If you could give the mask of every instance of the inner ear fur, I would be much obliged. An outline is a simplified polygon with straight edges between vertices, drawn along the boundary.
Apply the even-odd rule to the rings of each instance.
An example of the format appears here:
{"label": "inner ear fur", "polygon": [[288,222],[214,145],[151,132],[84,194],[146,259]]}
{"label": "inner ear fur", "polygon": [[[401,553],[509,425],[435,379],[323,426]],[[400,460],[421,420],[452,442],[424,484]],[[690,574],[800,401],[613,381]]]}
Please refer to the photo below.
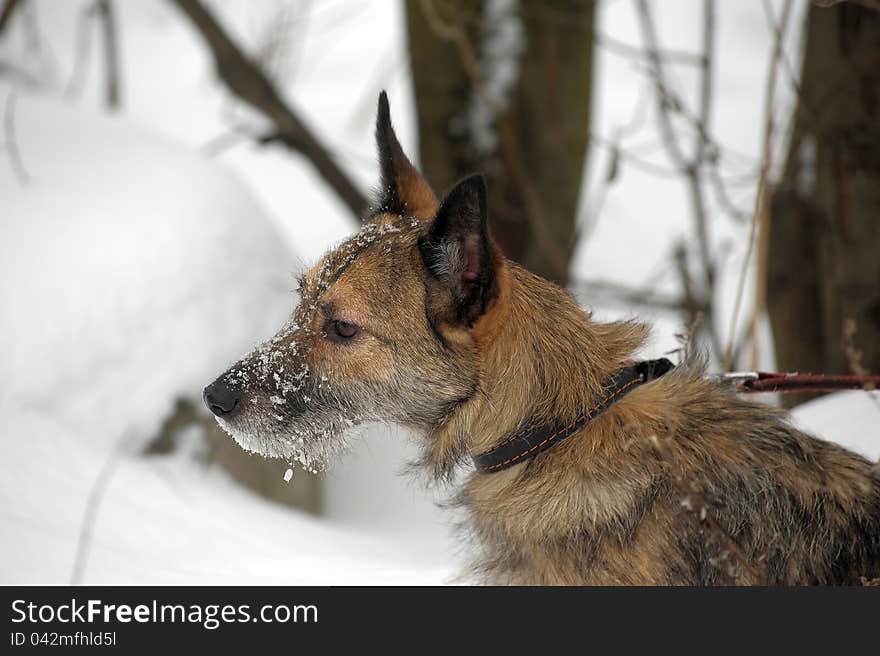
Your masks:
{"label": "inner ear fur", "polygon": [[419,242],[422,259],[429,272],[450,298],[446,320],[470,328],[487,309],[489,304],[497,295],[496,261],[498,257],[488,229],[487,196],[486,182],[482,176],[476,175],[464,179],[454,186],[443,200],[427,233]]}
{"label": "inner ear fur", "polygon": [[380,186],[377,196],[376,213],[387,213],[424,219],[428,219],[434,216],[438,209],[438,199],[424,178],[412,164],[402,149],[391,123],[390,110],[387,95],[383,90],[379,96],[376,129],[376,138],[381,175]]}

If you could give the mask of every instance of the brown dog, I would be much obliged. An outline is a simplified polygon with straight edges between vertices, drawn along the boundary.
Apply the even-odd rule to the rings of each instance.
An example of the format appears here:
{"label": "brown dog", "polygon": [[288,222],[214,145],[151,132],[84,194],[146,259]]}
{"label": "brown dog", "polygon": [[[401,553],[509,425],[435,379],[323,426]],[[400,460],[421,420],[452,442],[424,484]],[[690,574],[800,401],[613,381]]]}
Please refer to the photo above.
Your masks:
{"label": "brown dog", "polygon": [[476,567],[488,582],[528,584],[846,584],[880,576],[880,475],[864,458],[795,430],[776,410],[739,399],[731,390],[705,378],[701,365],[684,363],[658,379],[630,367],[648,329],[636,322],[596,323],[562,290],[505,259],[488,236],[485,182],[477,176],[460,181],[441,202],[405,156],[391,127],[387,99],[380,97],[377,136],[382,174],[381,200],[362,231],[328,254],[301,279],[301,305],[278,335],[233,366],[204,391],[207,405],[243,448],[271,457],[296,458],[312,469],[322,466],[342,445],[345,429],[363,421],[388,421],[407,426],[424,438],[423,464],[438,478],[448,477],[467,456],[480,456],[460,496],[481,552]]}

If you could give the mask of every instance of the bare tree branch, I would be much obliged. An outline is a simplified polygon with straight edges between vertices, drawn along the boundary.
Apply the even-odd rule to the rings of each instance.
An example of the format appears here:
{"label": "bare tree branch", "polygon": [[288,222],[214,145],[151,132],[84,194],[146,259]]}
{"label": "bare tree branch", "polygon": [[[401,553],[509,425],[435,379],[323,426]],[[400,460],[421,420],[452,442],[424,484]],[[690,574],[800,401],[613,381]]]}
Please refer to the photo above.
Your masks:
{"label": "bare tree branch", "polygon": [[704,314],[705,308],[698,298],[698,296],[694,290],[693,283],[687,263],[687,252],[684,243],[679,243],[675,250],[675,259],[676,267],[683,293],[683,306],[687,310],[689,317],[689,323],[697,327],[702,323],[697,321],[698,317]]}
{"label": "bare tree branch", "polygon": [[10,91],[7,98],[4,115],[4,139],[5,147],[9,156],[10,165],[22,186],[28,185],[30,177],[23,163],[16,139],[15,118],[15,110],[16,96],[14,92]]}
{"label": "bare tree branch", "polygon": [[633,287],[613,281],[605,280],[592,280],[588,281],[573,281],[567,287],[575,294],[588,296],[591,303],[621,305],[634,305],[652,309],[672,311],[681,313],[690,310],[692,306],[689,301],[658,293],[652,290]]}
{"label": "bare tree branch", "polygon": [[8,25],[17,7],[22,4],[22,0],[7,0],[0,11],[0,35]]}
{"label": "bare tree branch", "polygon": [[[632,45],[614,38],[609,35],[598,32],[594,32],[594,37],[598,45],[613,53],[623,57],[628,57],[636,59],[644,59],[646,55],[645,51],[637,46]],[[701,57],[694,53],[665,49],[661,54],[664,60],[673,63],[673,62],[689,66],[700,66],[702,61]]]}
{"label": "bare tree branch", "polygon": [[132,435],[127,433],[119,438],[99,471],[88,496],[80,529],[71,577],[71,584],[82,584],[91,550],[93,532],[104,496],[120,461],[125,454],[132,440]]}
{"label": "bare tree branch", "polygon": [[[702,174],[702,165],[707,160],[708,143],[705,133],[701,130],[695,137],[694,153],[689,170],[692,174],[689,185],[691,192],[695,216],[695,225],[701,263],[706,286],[707,307],[711,309],[713,305],[711,298],[715,289],[715,264],[711,254],[706,203],[703,193]],[[700,71],[700,91],[698,117],[700,124],[708,131],[712,103],[715,20],[715,0],[704,0],[703,17],[703,53]],[[717,349],[720,345],[713,326],[708,327],[713,340],[713,346]]]}
{"label": "bare tree branch", "polygon": [[314,167],[322,178],[347,206],[357,219],[361,219],[368,206],[367,199],[350,177],[336,163],[328,150],[284,101],[266,75],[242,51],[232,40],[211,13],[197,0],[173,0],[203,37],[214,58],[217,72],[220,78],[235,95],[265,115],[274,125],[278,140],[305,157]]}
{"label": "bare tree branch", "polygon": [[637,13],[645,46],[647,58],[651,65],[657,100],[657,118],[664,145],[671,160],[686,178],[691,201],[698,252],[702,273],[702,303],[706,320],[703,325],[716,355],[720,356],[722,349],[715,325],[713,295],[715,287],[715,267],[711,252],[708,230],[708,220],[702,180],[702,167],[708,156],[708,123],[711,104],[712,76],[712,65],[714,46],[714,0],[704,0],[703,52],[700,69],[700,106],[696,124],[701,127],[697,130],[694,156],[690,157],[686,155],[672,122],[671,112],[676,111],[681,104],[668,87],[652,14],[646,0],[637,0]]}
{"label": "bare tree branch", "polygon": [[80,93],[84,85],[89,66],[91,51],[92,28],[90,23],[94,12],[94,5],[88,5],[81,8],[77,17],[75,32],[73,69],[63,92],[65,98],[76,98]]}

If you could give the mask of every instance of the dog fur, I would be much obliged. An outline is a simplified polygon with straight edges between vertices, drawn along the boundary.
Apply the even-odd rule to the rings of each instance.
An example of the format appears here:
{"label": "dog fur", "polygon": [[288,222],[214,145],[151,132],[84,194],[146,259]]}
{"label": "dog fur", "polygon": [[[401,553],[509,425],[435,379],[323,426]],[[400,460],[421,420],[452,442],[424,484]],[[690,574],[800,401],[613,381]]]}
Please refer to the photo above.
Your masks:
{"label": "dog fur", "polygon": [[[277,336],[228,369],[216,382],[237,395],[236,411],[218,420],[244,448],[272,457],[296,458],[311,468],[321,468],[341,447],[348,427],[366,421],[395,422],[417,433],[424,447],[421,463],[436,479],[449,479],[471,455],[486,450],[526,420],[570,420],[596,400],[604,379],[633,361],[647,336],[647,327],[635,322],[596,323],[560,288],[505,259],[492,240],[487,225],[486,192],[482,177],[465,178],[440,201],[397,143],[384,94],[380,97],[377,133],[382,179],[377,207],[362,231],[330,252],[301,279],[301,304]],[[661,378],[639,387],[567,440],[532,459],[495,474],[470,473],[458,497],[479,552],[473,569],[487,582],[506,584],[854,584],[880,576],[880,472],[862,457],[794,429],[777,409],[740,399],[733,390],[705,378],[702,364],[692,357]]]}

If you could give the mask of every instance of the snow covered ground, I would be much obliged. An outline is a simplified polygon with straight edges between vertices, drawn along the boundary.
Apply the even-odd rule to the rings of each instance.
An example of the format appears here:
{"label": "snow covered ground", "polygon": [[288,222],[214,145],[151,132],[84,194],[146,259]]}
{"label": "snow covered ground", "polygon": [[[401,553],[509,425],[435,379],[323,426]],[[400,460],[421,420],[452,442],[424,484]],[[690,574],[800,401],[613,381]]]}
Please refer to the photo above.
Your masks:
{"label": "snow covered ground", "polygon": [[[3,422],[4,457],[0,463],[0,584],[83,582],[87,583],[250,584],[439,584],[451,580],[454,568],[428,565],[402,543],[379,539],[266,501],[230,480],[223,472],[199,465],[185,452],[171,456],[145,457],[135,452],[127,442],[119,452],[89,443],[94,434],[75,432],[63,423],[34,413],[18,412]],[[77,568],[79,537],[89,496],[97,479],[108,481],[94,516],[87,555]],[[98,474],[109,461],[111,476],[102,479]]]}
{"label": "snow covered ground", "polygon": [[[439,583],[449,581],[458,561],[447,515],[433,506],[443,496],[397,474],[414,450],[401,430],[372,427],[325,480],[325,517],[315,519],[252,495],[184,450],[172,456],[141,457],[136,452],[170,412],[175,397],[199,398],[201,388],[231,361],[273,332],[294,305],[293,273],[352,229],[352,221],[305,164],[284,150],[241,142],[211,157],[206,146],[227,130],[232,103],[215,81],[203,46],[169,3],[143,0],[116,3],[120,13],[124,110],[112,119],[100,107],[100,64],[94,56],[76,99],[60,99],[72,73],[76,18],[84,3],[36,1],[44,46],[36,55],[18,38],[0,42],[0,58],[22,63],[42,84],[16,83],[16,140],[30,181],[22,185],[0,151],[0,391],[0,583],[67,583],[73,576],[81,527],[96,480],[105,481],[80,579],[92,583]],[[380,88],[388,88],[403,144],[414,144],[414,127],[399,3],[316,2],[306,18],[298,13],[289,25],[300,38],[282,77],[292,100],[366,190],[376,179],[372,140],[373,102]],[[655,276],[656,258],[688,229],[685,192],[627,166],[610,190],[600,220],[574,258],[576,278],[608,277],[634,284]],[[770,39],[757,3],[720,3],[718,109],[713,123],[719,140],[745,153],[737,165],[747,169],[760,144],[757,114]],[[846,393],[819,400],[796,410],[796,423],[877,459],[879,408],[865,393]],[[630,116],[645,75],[632,62],[599,50],[595,132],[610,134]],[[254,44],[276,16],[280,3],[231,1],[216,4],[244,42]],[[694,49],[698,32],[693,2],[665,0],[657,17],[665,46]],[[629,2],[606,2],[601,13],[601,32],[632,43],[639,41]],[[657,313],[658,326],[650,355],[673,348],[679,324]],[[718,221],[717,248],[734,237],[726,271],[738,271],[739,226]],[[604,172],[607,152],[597,148],[591,155],[590,190]],[[599,316],[630,314],[631,308],[594,308]],[[744,184],[736,199],[748,206],[754,189]],[[640,265],[620,269],[621,251]],[[682,89],[691,83],[685,71],[676,71]],[[0,78],[0,101],[12,88]],[[644,153],[663,161],[655,148]],[[730,280],[720,294],[730,297]]]}
{"label": "snow covered ground", "polygon": [[404,545],[372,538],[270,503],[240,488],[223,474],[192,459],[199,436],[173,457],[138,454],[180,397],[198,400],[203,385],[258,340],[272,334],[293,307],[291,254],[276,229],[232,172],[169,140],[129,124],[49,100],[27,97],[19,100],[18,146],[28,155],[29,182],[25,188],[8,175],[0,181],[4,205],[3,238],[0,242],[0,334],[8,352],[0,361],[0,419],[3,453],[0,463],[0,582],[70,582],[89,498],[97,483],[101,495],[80,580],[91,582],[439,583],[452,572],[421,559]]}
{"label": "snow covered ground", "polygon": [[800,429],[841,445],[873,461],[880,461],[880,401],[880,393],[852,391],[828,395],[796,407],[792,413],[793,422]]}

